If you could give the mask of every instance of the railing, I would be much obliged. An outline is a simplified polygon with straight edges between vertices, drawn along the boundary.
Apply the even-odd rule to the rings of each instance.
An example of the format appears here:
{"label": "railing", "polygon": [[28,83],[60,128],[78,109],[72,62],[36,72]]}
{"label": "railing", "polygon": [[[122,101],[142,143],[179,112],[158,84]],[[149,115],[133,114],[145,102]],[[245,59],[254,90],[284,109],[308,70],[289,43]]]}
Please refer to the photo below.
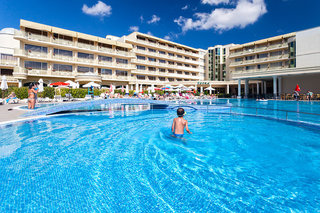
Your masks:
{"label": "railing", "polygon": [[70,46],[74,46],[76,44],[72,41],[63,39],[53,38],[53,43],[64,45]]}
{"label": "railing", "polygon": [[18,64],[17,60],[10,60],[0,59],[0,65],[9,66],[16,66]]}
{"label": "railing", "polygon": [[50,38],[46,36],[32,33],[28,32],[30,33],[28,33],[24,31],[15,31],[15,36],[18,36],[26,38],[30,40],[35,40],[49,42],[50,40]]}
{"label": "railing", "polygon": [[93,50],[97,50],[97,47],[93,45],[82,43],[80,42],[79,41],[77,46],[81,48]]}
{"label": "railing", "polygon": [[55,54],[51,57],[54,59],[60,60],[73,61],[73,57],[72,56],[58,55],[60,54]]}

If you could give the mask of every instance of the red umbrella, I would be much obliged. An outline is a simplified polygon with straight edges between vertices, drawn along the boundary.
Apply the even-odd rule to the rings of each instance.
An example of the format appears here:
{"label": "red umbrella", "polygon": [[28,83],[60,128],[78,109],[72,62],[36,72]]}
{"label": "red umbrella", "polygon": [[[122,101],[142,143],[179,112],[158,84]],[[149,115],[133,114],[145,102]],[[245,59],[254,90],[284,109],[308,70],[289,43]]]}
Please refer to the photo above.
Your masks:
{"label": "red umbrella", "polygon": [[54,82],[56,83],[52,83],[49,85],[56,86],[69,86],[69,83],[59,82]]}
{"label": "red umbrella", "polygon": [[298,84],[297,83],[295,90],[296,91],[300,92],[301,90]]}
{"label": "red umbrella", "polygon": [[159,88],[154,88],[154,90],[162,90]]}

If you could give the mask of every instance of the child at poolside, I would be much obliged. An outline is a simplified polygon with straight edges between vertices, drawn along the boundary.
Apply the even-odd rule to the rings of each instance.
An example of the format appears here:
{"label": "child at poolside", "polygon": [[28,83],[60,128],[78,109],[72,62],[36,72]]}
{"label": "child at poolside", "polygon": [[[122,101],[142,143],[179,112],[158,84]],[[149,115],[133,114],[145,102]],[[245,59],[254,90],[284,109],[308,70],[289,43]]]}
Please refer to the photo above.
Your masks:
{"label": "child at poolside", "polygon": [[178,108],[177,111],[178,118],[174,118],[172,126],[172,132],[175,137],[183,137],[184,133],[184,128],[186,128],[186,131],[190,134],[192,134],[189,129],[188,126],[188,121],[183,118],[183,117],[185,114],[185,112],[183,108]]}

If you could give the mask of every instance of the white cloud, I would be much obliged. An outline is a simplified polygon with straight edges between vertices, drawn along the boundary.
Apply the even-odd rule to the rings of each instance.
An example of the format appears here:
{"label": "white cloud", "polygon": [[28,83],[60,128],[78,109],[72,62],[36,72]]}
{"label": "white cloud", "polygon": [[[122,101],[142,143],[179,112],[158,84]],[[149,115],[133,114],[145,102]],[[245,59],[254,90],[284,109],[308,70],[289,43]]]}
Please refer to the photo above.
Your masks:
{"label": "white cloud", "polygon": [[149,24],[156,23],[160,21],[160,17],[156,16],[158,15],[153,15],[151,19],[151,21],[150,19],[147,23]]}
{"label": "white cloud", "polygon": [[166,40],[171,40],[171,37],[168,35],[167,35],[163,38]]}
{"label": "white cloud", "polygon": [[153,36],[153,34],[149,31],[148,30],[147,34]]}
{"label": "white cloud", "polygon": [[186,5],[180,9],[184,10],[187,10],[189,7],[190,6]]}
{"label": "white cloud", "polygon": [[88,7],[85,3],[82,8],[83,13],[88,14],[86,15],[98,16],[102,17],[111,15],[111,10],[112,10],[111,6],[107,5],[103,2],[102,1],[98,1],[96,4],[91,7]]}
{"label": "white cloud", "polygon": [[129,31],[134,32],[138,32],[139,30],[139,26],[130,26]]}
{"label": "white cloud", "polygon": [[144,18],[141,14],[140,18],[140,22],[143,23],[144,22]]}
{"label": "white cloud", "polygon": [[195,19],[190,18],[186,18],[181,16],[173,21],[182,27],[182,31],[185,32],[189,30],[205,30],[214,29],[219,31],[223,31],[228,30],[235,28],[243,28],[250,24],[254,23],[263,15],[267,12],[266,5],[264,0],[239,0],[234,8],[219,8],[215,9],[210,13],[194,13]]}
{"label": "white cloud", "polygon": [[231,1],[229,0],[201,0],[202,5],[203,4],[216,5],[217,5],[222,3],[227,4]]}
{"label": "white cloud", "polygon": [[172,32],[169,32],[171,33],[167,33],[169,34],[165,36],[164,39],[172,41],[173,40],[178,38],[179,36],[180,35]]}

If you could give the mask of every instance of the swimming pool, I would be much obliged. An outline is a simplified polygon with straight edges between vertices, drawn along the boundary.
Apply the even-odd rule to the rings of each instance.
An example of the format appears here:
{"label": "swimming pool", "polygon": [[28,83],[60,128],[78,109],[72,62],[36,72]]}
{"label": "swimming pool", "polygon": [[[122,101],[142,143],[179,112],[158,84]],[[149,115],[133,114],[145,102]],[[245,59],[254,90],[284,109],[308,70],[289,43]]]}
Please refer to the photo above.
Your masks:
{"label": "swimming pool", "polygon": [[0,208],[0,212],[15,211],[66,211],[81,212],[85,211],[138,212],[165,212],[176,211],[180,212],[255,211],[281,212],[286,211],[301,211],[314,212],[319,211],[320,197],[320,131],[318,127],[301,126],[290,123],[256,117],[230,114],[221,114],[191,111],[185,116],[194,135],[186,135],[184,140],[173,139],[170,135],[171,122],[176,112],[160,110],[147,111],[127,110],[110,111],[73,114],[46,119],[15,124],[10,126],[2,127],[0,137]]}

